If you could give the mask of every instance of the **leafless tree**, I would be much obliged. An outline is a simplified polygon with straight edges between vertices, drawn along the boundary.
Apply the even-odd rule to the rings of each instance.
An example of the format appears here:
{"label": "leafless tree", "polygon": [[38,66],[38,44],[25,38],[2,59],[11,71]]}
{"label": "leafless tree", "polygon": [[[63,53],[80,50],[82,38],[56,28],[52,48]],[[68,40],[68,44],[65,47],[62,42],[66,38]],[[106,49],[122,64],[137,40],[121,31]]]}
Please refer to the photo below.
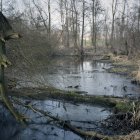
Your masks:
{"label": "leafless tree", "polygon": [[1,0],[1,13],[3,10],[3,0]]}
{"label": "leafless tree", "polygon": [[139,0],[138,7],[138,33],[140,30],[140,0]]}
{"label": "leafless tree", "polygon": [[113,44],[112,45],[114,38],[114,29],[115,21],[115,17],[117,10],[118,0],[112,0],[112,21],[111,34],[111,38],[110,39],[111,43],[109,44],[111,44],[111,48],[112,52],[114,51]]}
{"label": "leafless tree", "polygon": [[92,43],[95,48],[95,52],[96,54],[97,44],[97,34],[98,30],[97,23],[98,25],[97,20],[98,16],[102,10],[100,3],[100,0],[92,0]]}
{"label": "leafless tree", "polygon": [[109,31],[108,18],[108,12],[106,10],[105,15],[104,23],[105,21],[104,25],[105,23],[104,28],[105,40],[105,44],[107,48],[107,52],[108,50],[109,42],[108,41]]}
{"label": "leafless tree", "polygon": [[82,29],[81,42],[81,56],[85,55],[84,54],[84,49],[83,51],[84,44],[83,43],[84,39],[83,41],[84,36],[84,32],[85,22],[85,0],[83,0],[82,3],[83,7],[82,8]]}

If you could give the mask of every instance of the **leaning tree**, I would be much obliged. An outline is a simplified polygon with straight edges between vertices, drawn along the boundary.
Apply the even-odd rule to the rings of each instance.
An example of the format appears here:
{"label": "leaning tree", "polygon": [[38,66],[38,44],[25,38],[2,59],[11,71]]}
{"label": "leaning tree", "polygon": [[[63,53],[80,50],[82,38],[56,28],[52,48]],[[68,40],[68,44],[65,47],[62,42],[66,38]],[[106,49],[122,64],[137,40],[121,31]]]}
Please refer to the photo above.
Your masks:
{"label": "leaning tree", "polygon": [[6,45],[5,47],[6,41],[7,41],[11,39],[16,39],[20,38],[20,35],[18,33],[14,33],[11,26],[8,21],[2,13],[1,11],[0,14],[0,89],[1,97],[3,101],[7,107],[16,119],[21,122],[21,123],[25,125],[25,117],[18,112],[13,106],[6,92],[5,84],[4,73],[4,69],[9,65],[11,65],[10,61],[7,59],[6,54]]}

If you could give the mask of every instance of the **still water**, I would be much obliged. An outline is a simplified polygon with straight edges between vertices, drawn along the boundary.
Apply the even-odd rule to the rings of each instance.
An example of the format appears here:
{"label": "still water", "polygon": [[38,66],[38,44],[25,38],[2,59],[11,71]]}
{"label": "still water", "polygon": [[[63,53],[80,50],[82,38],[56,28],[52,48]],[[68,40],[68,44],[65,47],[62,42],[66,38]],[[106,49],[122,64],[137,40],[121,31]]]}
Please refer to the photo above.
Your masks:
{"label": "still water", "polygon": [[[125,76],[117,74],[109,73],[104,72],[104,68],[105,69],[112,67],[111,64],[107,63],[98,62],[91,59],[86,59],[82,62],[77,59],[73,58],[56,58],[51,60],[50,64],[39,64],[30,77],[24,73],[21,73],[22,77],[17,73],[15,78],[18,78],[20,82],[20,86],[17,86],[17,88],[24,86],[40,86],[44,85],[46,86],[50,85],[60,89],[66,90],[70,90],[83,91],[82,93],[86,94],[95,95],[110,95],[122,97],[122,96],[135,97],[139,97],[139,93],[140,89],[139,86],[131,84],[131,80]],[[54,125],[52,121],[41,118],[36,114],[31,111],[24,108],[18,106],[18,109],[27,116],[32,117],[32,121],[28,120],[29,126],[25,128],[18,123],[9,112],[6,108],[0,105],[0,140],[62,140],[81,140],[81,137],[68,130],[64,130],[60,125]],[[108,130],[101,127],[101,122],[103,122],[111,113],[109,109],[101,106],[80,104],[74,104],[62,101],[51,100],[37,101],[36,100],[30,101],[26,101],[24,98],[23,102],[29,102],[29,104],[33,105],[37,108],[51,113],[52,115],[61,117],[63,119],[69,121],[73,125],[81,129],[88,131],[95,131],[95,132],[107,135],[113,135],[116,133],[111,130]],[[125,91],[124,87],[125,85]]]}
{"label": "still water", "polygon": [[[111,73],[104,72],[105,70],[106,69],[112,67],[111,64],[94,61],[93,59],[86,59],[82,62],[73,58],[66,57],[66,58],[59,57],[54,59],[53,59],[50,65],[44,66],[46,65],[42,65],[36,68],[36,70],[35,75],[34,73],[30,80],[25,75],[25,79],[23,78],[25,81],[28,79],[28,81],[21,83],[21,86],[38,86],[39,82],[37,81],[40,81],[41,85],[45,85],[47,86],[49,85],[55,87],[59,89],[67,90],[84,91],[83,93],[91,95],[110,95],[122,97],[124,96],[133,97],[138,97],[140,94],[140,87],[131,83],[131,79],[123,75],[122,75]],[[30,81],[32,82],[27,82]]]}
{"label": "still water", "polygon": [[[32,121],[28,121],[29,125],[25,128],[19,124],[6,108],[1,105],[0,106],[0,111],[1,109],[0,116],[0,140],[52,140],[81,140],[83,139],[79,136],[68,130],[66,130],[62,129],[60,125],[55,125],[52,121],[41,118],[36,114],[33,112],[22,107],[17,106],[19,107],[18,108],[21,112],[26,114],[26,116],[30,116],[32,119]],[[30,104],[34,105],[36,108],[41,109],[50,113],[55,116],[58,116],[68,121],[73,125],[81,129],[89,131],[95,131],[99,133],[109,133],[110,135],[110,132],[100,128],[100,122],[107,118],[111,113],[111,112],[103,107],[97,106],[93,106],[81,104],[74,104],[57,101],[45,100],[47,101],[31,101]],[[25,103],[25,100],[21,100],[24,101]]]}

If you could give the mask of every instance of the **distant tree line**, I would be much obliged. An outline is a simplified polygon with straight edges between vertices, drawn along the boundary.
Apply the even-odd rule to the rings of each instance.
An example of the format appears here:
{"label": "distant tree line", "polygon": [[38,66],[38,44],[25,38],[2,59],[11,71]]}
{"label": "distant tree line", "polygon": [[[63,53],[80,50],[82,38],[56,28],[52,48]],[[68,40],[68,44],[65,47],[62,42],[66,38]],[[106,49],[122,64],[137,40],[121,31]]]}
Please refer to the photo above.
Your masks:
{"label": "distant tree line", "polygon": [[[55,54],[55,49],[57,50],[58,46],[63,46],[66,48],[70,48],[72,47],[79,50],[83,56],[84,52],[83,50],[84,48],[84,35],[88,32],[91,36],[91,43],[94,48],[95,54],[98,47],[97,41],[99,38],[99,34],[103,34],[105,38],[104,39],[104,46],[106,46],[106,50],[115,54],[123,54],[131,56],[129,57],[139,54],[140,34],[140,0],[133,0],[135,1],[127,0],[112,0],[111,6],[110,4],[108,9],[103,5],[101,0],[88,0],[90,1],[82,0],[55,0],[57,1],[50,0],[38,1],[36,0],[22,1],[23,7],[22,11],[18,12],[16,9],[16,0],[6,0],[9,8],[2,6],[2,0],[1,1],[1,10],[7,15],[8,15],[14,28],[23,34],[25,34],[25,41],[27,38],[27,42],[25,44],[38,46],[36,49],[47,48],[48,54]],[[57,19],[54,22],[53,18]]]}

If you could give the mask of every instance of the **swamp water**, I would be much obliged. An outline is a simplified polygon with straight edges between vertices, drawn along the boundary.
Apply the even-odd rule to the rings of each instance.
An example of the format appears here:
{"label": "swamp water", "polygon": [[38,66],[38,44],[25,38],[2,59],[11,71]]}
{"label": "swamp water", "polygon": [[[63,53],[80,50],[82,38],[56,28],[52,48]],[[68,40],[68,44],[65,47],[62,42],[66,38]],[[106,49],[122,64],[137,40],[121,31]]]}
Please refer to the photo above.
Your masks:
{"label": "swamp water", "polygon": [[28,82],[25,82],[21,83],[21,86],[38,86],[39,82],[35,83],[29,82],[28,81],[40,81],[41,85],[40,86],[43,84],[47,86],[48,84],[59,89],[65,90],[84,91],[79,93],[94,95],[110,95],[120,97],[139,97],[140,93],[140,87],[131,83],[131,79],[123,75],[111,73],[104,72],[106,68],[107,69],[112,67],[110,63],[104,63],[96,61],[94,61],[91,59],[86,59],[82,62],[75,58],[64,57],[60,57],[53,59],[51,65],[47,66],[44,65],[40,66],[36,69],[36,73],[33,75],[31,79],[29,79],[26,76],[24,80]]}
{"label": "swamp water", "polygon": [[[99,95],[112,95],[121,97],[124,96],[135,97],[139,97],[139,87],[135,85],[131,84],[131,80],[122,75],[107,73],[104,72],[104,68],[109,68],[112,66],[110,64],[97,62],[96,61],[86,60],[81,63],[77,60],[76,62],[74,58],[57,58],[49,67],[41,65],[37,70],[39,72],[35,74],[32,77],[34,81],[43,77],[43,83],[49,84],[57,88],[65,90],[70,90],[83,91],[82,94]],[[61,140],[81,140],[82,138],[70,131],[62,129],[59,125],[56,126],[52,121],[44,119],[40,117],[36,114],[29,110],[23,107],[18,107],[21,112],[33,118],[33,122],[29,120],[29,126],[26,128],[22,127],[12,116],[7,109],[0,105],[0,140]],[[29,101],[29,104],[33,105],[37,108],[51,113],[52,115],[61,117],[61,118],[71,122],[71,124],[81,129],[88,131],[94,131],[98,133],[109,135],[116,134],[113,132],[100,127],[102,122],[112,113],[107,108],[100,106],[94,106],[82,104],[75,104],[59,101],[52,100],[38,101],[32,100],[34,101]],[[21,82],[21,86],[37,86],[37,83],[27,82]],[[28,102],[27,100],[21,100],[24,102]],[[126,86],[125,91],[122,87]],[[26,76],[23,80],[27,80]]]}
{"label": "swamp water", "polygon": [[[40,117],[36,114],[34,113],[30,110],[18,106],[18,108],[21,112],[26,114],[26,116],[31,117],[32,117],[32,121],[28,121],[29,124],[27,128],[25,128],[18,123],[15,119],[9,112],[8,110],[1,105],[0,106],[0,140],[81,140],[82,138],[72,132],[71,131],[62,129],[58,124],[56,125],[51,121]],[[95,131],[99,133],[103,133],[102,131],[106,132],[106,134],[111,133],[106,130],[102,129],[100,129],[100,126],[98,122],[100,122],[107,118],[107,117],[112,113],[103,107],[86,105],[82,104],[75,104],[67,103],[59,101],[54,101],[48,100],[46,101],[31,101],[30,105],[31,103],[35,107],[51,113],[52,115],[61,117],[63,119],[70,121],[72,125],[73,125],[81,129],[89,131]]]}

